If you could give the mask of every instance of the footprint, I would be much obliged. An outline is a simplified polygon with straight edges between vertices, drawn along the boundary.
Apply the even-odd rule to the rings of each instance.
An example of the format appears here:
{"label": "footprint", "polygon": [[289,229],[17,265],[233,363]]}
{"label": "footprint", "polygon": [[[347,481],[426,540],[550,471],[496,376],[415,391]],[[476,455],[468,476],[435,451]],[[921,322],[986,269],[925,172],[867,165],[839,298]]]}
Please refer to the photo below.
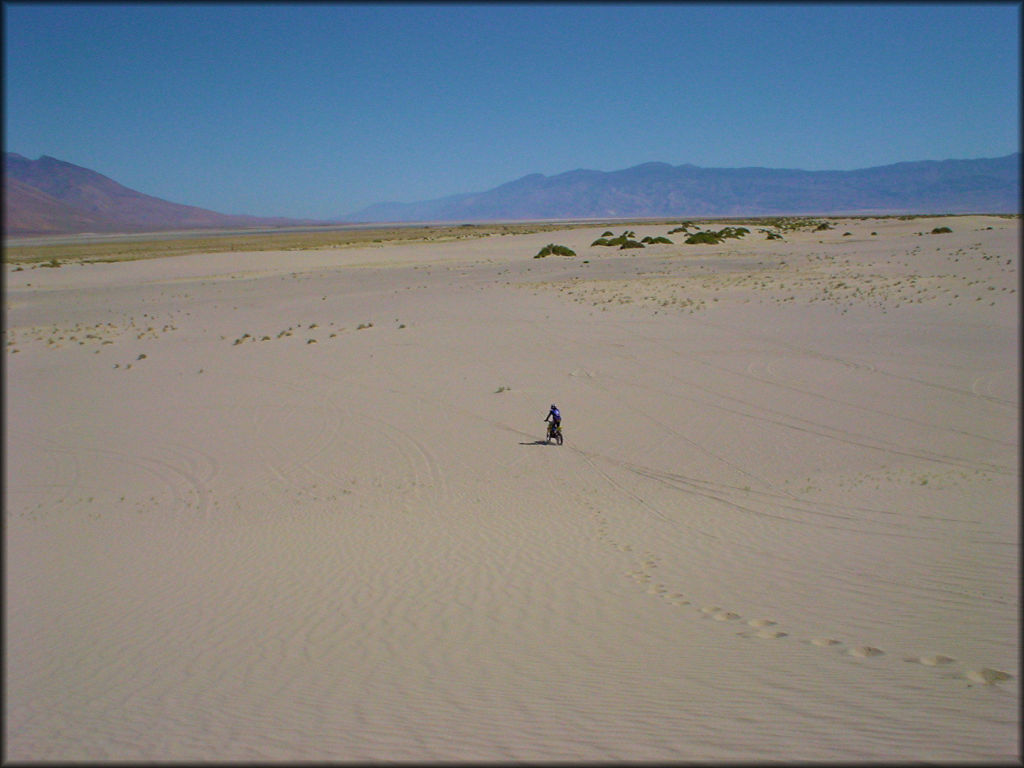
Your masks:
{"label": "footprint", "polygon": [[992,685],[1012,679],[1013,676],[1002,671],[984,667],[985,668],[967,670],[966,675],[967,679],[988,685]]}
{"label": "footprint", "polygon": [[750,619],[747,623],[750,627],[761,628],[772,626],[778,622],[766,619]]}
{"label": "footprint", "polygon": [[816,637],[811,639],[812,644],[817,646],[826,647],[840,644],[840,641],[830,638],[820,637]]}
{"label": "footprint", "polygon": [[740,618],[739,614],[732,612],[724,611],[720,611],[713,614],[712,618],[717,621],[730,621],[735,620]]}
{"label": "footprint", "polygon": [[870,646],[858,646],[848,650],[848,654],[854,656],[862,658],[877,656],[885,654],[883,650]]}
{"label": "footprint", "polygon": [[757,637],[765,639],[776,639],[786,637],[787,633],[782,631],[767,629],[760,629],[753,634]]}

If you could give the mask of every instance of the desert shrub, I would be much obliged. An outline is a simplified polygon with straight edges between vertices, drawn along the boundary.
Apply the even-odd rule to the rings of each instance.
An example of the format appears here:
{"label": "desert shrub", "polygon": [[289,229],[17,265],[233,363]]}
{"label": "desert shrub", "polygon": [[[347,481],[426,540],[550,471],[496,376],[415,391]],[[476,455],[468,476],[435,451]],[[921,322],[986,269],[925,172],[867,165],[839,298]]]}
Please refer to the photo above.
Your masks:
{"label": "desert shrub", "polygon": [[952,233],[952,231],[949,227],[944,226],[940,227],[935,227],[930,233],[933,234]]}
{"label": "desert shrub", "polygon": [[827,222],[823,222],[818,224],[813,231],[818,232],[816,231],[821,231],[830,230],[834,227]]}
{"label": "desert shrub", "polygon": [[689,234],[689,228],[696,226],[693,222],[685,221],[687,222],[682,222],[679,226],[669,231],[668,234],[674,234],[682,232],[682,233]]}
{"label": "desert shrub", "polygon": [[575,252],[563,245],[551,244],[544,246],[533,258],[542,258],[552,254],[566,256],[576,256]]}
{"label": "desert shrub", "polygon": [[619,247],[621,249],[643,248],[645,247],[643,243],[635,240],[629,239],[625,239]]}
{"label": "desert shrub", "polygon": [[716,232],[708,230],[695,233],[686,239],[685,243],[690,244],[717,244],[728,238],[733,238],[737,239],[749,234],[749,229],[742,227],[734,227],[728,226]]}
{"label": "desert shrub", "polygon": [[721,239],[717,232],[704,231],[695,233],[687,238],[685,242],[687,244],[717,244],[721,242]]}
{"label": "desert shrub", "polygon": [[612,232],[610,231],[605,231],[602,235],[601,237],[604,238],[608,237],[612,237],[614,236]]}
{"label": "desert shrub", "polygon": [[766,238],[768,240],[781,240],[784,238],[780,234],[769,231],[768,230]]}
{"label": "desert shrub", "polygon": [[672,244],[673,241],[666,237],[660,236],[657,237],[649,238],[650,243],[655,244],[660,244],[658,243],[667,244]]}
{"label": "desert shrub", "polygon": [[717,235],[721,238],[735,238],[737,239],[749,234],[749,229],[742,227],[726,227],[718,231]]}
{"label": "desert shrub", "polygon": [[623,234],[613,238],[600,238],[592,243],[592,245],[610,246],[617,246],[621,247],[628,239],[628,233],[623,233]]}

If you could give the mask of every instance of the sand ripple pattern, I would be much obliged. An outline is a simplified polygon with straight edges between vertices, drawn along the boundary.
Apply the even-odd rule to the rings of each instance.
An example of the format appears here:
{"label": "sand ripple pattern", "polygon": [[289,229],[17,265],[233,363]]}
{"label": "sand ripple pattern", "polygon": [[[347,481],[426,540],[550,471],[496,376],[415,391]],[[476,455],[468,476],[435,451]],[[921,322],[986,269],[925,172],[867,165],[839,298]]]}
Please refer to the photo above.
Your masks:
{"label": "sand ripple pattern", "polygon": [[[851,760],[1002,761],[1019,757],[1018,584],[1017,221],[993,217],[956,217],[955,234],[928,240],[921,220],[846,220],[837,231],[693,250],[680,244],[624,254],[589,249],[601,227],[438,242],[8,271],[5,426],[5,755],[13,761],[632,762]],[[541,418],[554,399],[566,415],[566,445],[545,445]],[[579,259],[531,259],[552,240],[573,246]]]}

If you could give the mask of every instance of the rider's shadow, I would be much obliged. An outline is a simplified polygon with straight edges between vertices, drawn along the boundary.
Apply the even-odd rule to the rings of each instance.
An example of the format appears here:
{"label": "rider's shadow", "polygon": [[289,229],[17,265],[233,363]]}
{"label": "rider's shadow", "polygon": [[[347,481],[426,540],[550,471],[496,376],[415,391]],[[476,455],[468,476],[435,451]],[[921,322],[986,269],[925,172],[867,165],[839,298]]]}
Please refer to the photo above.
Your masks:
{"label": "rider's shadow", "polygon": [[549,441],[543,439],[539,439],[531,442],[520,442],[519,445],[550,445]]}

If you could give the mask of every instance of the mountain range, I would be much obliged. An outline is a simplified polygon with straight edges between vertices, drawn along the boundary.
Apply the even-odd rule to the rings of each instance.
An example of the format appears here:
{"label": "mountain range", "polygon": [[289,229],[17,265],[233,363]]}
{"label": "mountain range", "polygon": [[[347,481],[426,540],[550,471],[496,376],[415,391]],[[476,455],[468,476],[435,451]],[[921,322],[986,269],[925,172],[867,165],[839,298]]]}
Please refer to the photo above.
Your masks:
{"label": "mountain range", "polygon": [[1000,158],[909,162],[849,171],[813,171],[759,168],[709,168],[653,162],[618,171],[576,170],[553,176],[533,174],[478,194],[462,194],[424,202],[375,204],[343,218],[350,220],[379,221],[444,221],[639,218],[820,214],[985,213],[1015,213],[1020,211],[1020,152]]}
{"label": "mountain range", "polygon": [[224,214],[196,207],[169,202],[128,188],[97,172],[47,156],[32,161],[16,153],[4,153],[4,235],[9,236],[126,232],[152,232],[174,230],[247,228],[320,224],[324,222],[276,217],[272,218]]}
{"label": "mountain range", "polygon": [[575,170],[550,177],[535,173],[483,192],[410,203],[379,203],[332,221],[232,215],[171,202],[132,190],[97,172],[46,155],[32,161],[16,153],[4,153],[4,236],[306,226],[346,222],[405,222],[702,217],[786,215],[944,213],[1020,213],[1020,153],[988,159],[907,162],[852,171],[812,171],[759,168],[709,168],[653,162],[618,171]]}

